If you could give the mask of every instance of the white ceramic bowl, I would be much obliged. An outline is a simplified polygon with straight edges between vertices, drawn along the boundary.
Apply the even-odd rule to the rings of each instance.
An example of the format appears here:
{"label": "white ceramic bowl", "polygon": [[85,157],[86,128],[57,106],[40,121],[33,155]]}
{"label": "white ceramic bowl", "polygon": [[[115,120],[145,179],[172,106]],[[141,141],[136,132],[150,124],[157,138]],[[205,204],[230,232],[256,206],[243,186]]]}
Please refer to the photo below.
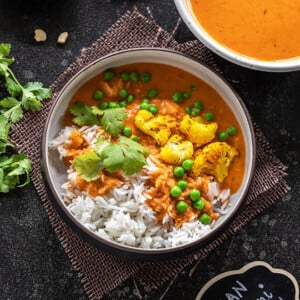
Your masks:
{"label": "white ceramic bowl", "polygon": [[[83,69],[70,80],[64,87],[58,96],[52,108],[46,123],[42,143],[42,156],[45,176],[50,195],[58,211],[67,223],[73,227],[83,238],[90,241],[97,246],[108,251],[130,258],[139,259],[152,259],[172,257],[182,254],[199,246],[211,239],[219,230],[225,226],[241,204],[247,192],[253,175],[255,162],[255,142],[252,125],[248,114],[244,105],[240,99],[230,86],[217,74],[205,66],[188,57],[176,52],[160,49],[132,49],[112,54],[98,60]],[[67,209],[62,199],[62,184],[67,180],[66,168],[59,159],[58,155],[51,151],[48,146],[49,142],[57,136],[62,126],[62,120],[65,112],[72,97],[79,88],[89,80],[105,70],[119,66],[139,62],[150,62],[170,65],[184,70],[196,76],[208,84],[218,92],[224,100],[231,108],[237,119],[241,128],[244,139],[246,151],[246,160],[244,178],[241,186],[237,192],[231,196],[231,203],[228,213],[224,216],[220,217],[211,231],[205,236],[197,241],[174,248],[160,249],[155,250],[130,247],[106,240],[95,234],[80,223]]]}
{"label": "white ceramic bowl", "polygon": [[174,0],[177,9],[183,20],[188,27],[195,36],[198,39],[211,50],[218,55],[234,63],[248,68],[262,71],[277,72],[283,72],[300,70],[300,57],[296,58],[283,60],[273,61],[265,61],[256,59],[241,55],[233,51],[219,43],[208,34],[196,18],[193,12],[188,0]]}

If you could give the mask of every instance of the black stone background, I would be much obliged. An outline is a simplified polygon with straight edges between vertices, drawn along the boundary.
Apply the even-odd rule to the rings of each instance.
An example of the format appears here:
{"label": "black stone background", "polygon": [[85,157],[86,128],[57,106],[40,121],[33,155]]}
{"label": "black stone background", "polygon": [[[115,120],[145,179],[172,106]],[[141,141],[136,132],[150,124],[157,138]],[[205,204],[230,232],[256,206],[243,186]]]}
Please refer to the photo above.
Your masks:
{"label": "black stone background", "polygon": [[[164,299],[193,299],[204,284],[212,277],[222,272],[239,268],[252,260],[263,260],[275,267],[285,269],[290,272],[300,281],[300,258],[299,155],[299,130],[300,72],[274,74],[255,71],[236,66],[222,59],[217,59],[226,78],[239,93],[243,99],[253,118],[261,128],[280,159],[289,167],[287,180],[292,189],[287,195],[248,224],[232,240],[228,241],[209,254],[199,265],[190,279],[187,270],[180,274],[172,287],[166,295]],[[12,68],[21,82],[38,80],[49,86],[57,77],[79,54],[80,48],[88,46],[116,21],[124,12],[136,5],[141,12],[147,14],[146,8],[150,7],[158,23],[166,30],[172,31],[179,16],[172,0],[88,0],[42,1],[0,0],[0,41],[12,43],[13,49],[12,53],[16,60]],[[71,265],[52,229],[33,186],[29,186],[6,194],[0,194],[0,299],[87,299],[85,294]],[[127,280],[119,287],[107,294],[103,299],[138,299],[137,292],[131,280]],[[43,28],[48,34],[48,40],[42,44],[34,43],[33,30],[37,28]],[[176,37],[178,41],[183,42],[194,38],[185,25],[181,25]],[[61,31],[68,31],[70,35],[66,46],[56,45],[56,38]],[[143,299],[158,299],[159,291],[147,291],[140,289]]]}

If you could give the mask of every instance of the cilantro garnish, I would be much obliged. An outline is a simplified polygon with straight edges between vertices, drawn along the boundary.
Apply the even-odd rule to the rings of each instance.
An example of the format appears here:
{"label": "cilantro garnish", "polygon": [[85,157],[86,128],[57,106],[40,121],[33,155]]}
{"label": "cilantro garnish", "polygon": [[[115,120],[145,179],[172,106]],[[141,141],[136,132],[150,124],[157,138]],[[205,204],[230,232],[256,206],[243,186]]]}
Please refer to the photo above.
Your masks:
{"label": "cilantro garnish", "polygon": [[90,107],[85,104],[81,102],[77,102],[70,106],[70,113],[76,118],[73,118],[73,122],[78,125],[82,126],[86,125],[90,126],[95,125],[99,125],[100,121],[97,117],[97,115],[93,113],[91,107]]}
{"label": "cilantro garnish", "polygon": [[74,116],[73,121],[76,124],[81,126],[85,125],[89,126],[101,124],[104,130],[108,132],[111,136],[116,137],[121,132],[124,125],[124,120],[127,116],[126,109],[122,107],[123,108],[114,108],[102,110],[94,106],[90,107],[82,102],[77,102],[70,106],[70,113]]}
{"label": "cilantro garnish", "polygon": [[[4,155],[7,151],[7,147],[13,147],[8,138],[9,131],[12,123],[15,123],[21,120],[25,111],[38,111],[42,106],[41,101],[51,97],[51,90],[43,87],[42,83],[38,82],[30,82],[24,85],[20,84],[10,67],[14,60],[13,58],[8,58],[11,48],[11,44],[0,43],[0,74],[4,79],[7,92],[6,98],[0,99],[0,192],[7,192],[17,187],[22,187],[30,182],[29,174],[31,170],[31,161],[23,154],[14,154],[10,156]],[[22,179],[24,179],[22,184]]]}
{"label": "cilantro garnish", "polygon": [[[31,170],[31,161],[23,154],[15,154],[9,157],[7,156],[0,156],[0,192],[5,193],[17,187],[22,187],[26,185],[30,182],[29,174]],[[21,181],[25,176],[25,179],[22,183]]]}
{"label": "cilantro garnish", "polygon": [[97,139],[95,151],[93,153],[77,156],[74,161],[73,165],[76,171],[87,181],[91,181],[99,178],[100,172],[104,169],[111,173],[119,170],[123,171],[125,175],[131,175],[140,171],[140,170],[146,163],[145,156],[149,154],[148,150],[140,144],[126,137],[122,137],[119,138],[117,143],[112,143],[100,138]]}

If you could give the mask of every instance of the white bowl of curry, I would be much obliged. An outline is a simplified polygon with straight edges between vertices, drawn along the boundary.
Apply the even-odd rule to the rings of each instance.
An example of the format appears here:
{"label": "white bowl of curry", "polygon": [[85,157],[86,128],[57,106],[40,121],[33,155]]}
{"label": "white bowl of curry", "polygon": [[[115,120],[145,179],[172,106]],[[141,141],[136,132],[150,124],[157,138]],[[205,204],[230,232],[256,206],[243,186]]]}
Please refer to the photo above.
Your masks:
{"label": "white bowl of curry", "polygon": [[226,81],[213,71],[191,58],[173,51],[152,48],[148,49],[132,49],[111,54],[94,62],[77,73],[61,90],[52,107],[45,126],[42,144],[42,157],[47,188],[55,206],[63,218],[82,238],[107,251],[127,258],[149,260],[174,257],[200,247],[224,229],[245,198],[254,173],[255,157],[255,140],[251,121],[244,104]]}
{"label": "white bowl of curry", "polygon": [[255,0],[256,1],[222,0],[174,0],[176,6],[185,23],[196,37],[215,53],[224,58],[232,62],[245,67],[262,71],[279,72],[294,71],[300,69],[300,36],[297,31],[300,25],[300,0],[265,1]]}

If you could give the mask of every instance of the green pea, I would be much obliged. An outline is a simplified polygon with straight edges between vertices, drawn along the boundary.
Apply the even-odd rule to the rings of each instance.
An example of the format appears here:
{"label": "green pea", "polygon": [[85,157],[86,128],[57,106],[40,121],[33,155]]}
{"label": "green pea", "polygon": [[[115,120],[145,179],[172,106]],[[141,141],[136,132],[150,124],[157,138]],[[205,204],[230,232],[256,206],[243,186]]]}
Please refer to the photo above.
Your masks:
{"label": "green pea", "polygon": [[196,107],[192,108],[191,115],[195,117],[195,116],[199,116],[201,111],[199,108],[194,108]]}
{"label": "green pea", "polygon": [[191,91],[196,91],[197,89],[198,88],[194,85],[191,85],[190,88]]}
{"label": "green pea", "polygon": [[108,106],[108,103],[106,102],[102,102],[101,104],[100,102],[99,108],[103,110],[104,108],[105,110]]}
{"label": "green pea", "polygon": [[184,176],[185,172],[183,167],[179,166],[178,166],[174,168],[174,176],[177,178],[182,178]]}
{"label": "green pea", "polygon": [[141,111],[143,109],[144,110],[148,110],[150,106],[148,103],[141,103],[140,107]]}
{"label": "green pea", "polygon": [[190,115],[191,115],[192,111],[192,108],[188,106],[185,108],[185,112]]}
{"label": "green pea", "polygon": [[229,135],[233,136],[237,134],[237,128],[236,127],[232,125],[233,126],[228,127],[226,130],[226,131]]}
{"label": "green pea", "polygon": [[137,136],[136,135],[132,135],[131,137],[131,141],[132,140],[136,142],[140,141],[139,140]]}
{"label": "green pea", "polygon": [[193,106],[195,108],[197,108],[201,110],[203,109],[203,105],[200,101],[196,100],[198,101],[194,101]]}
{"label": "green pea", "polygon": [[130,94],[130,95],[127,96],[127,102],[130,103],[134,100],[134,96]]}
{"label": "green pea", "polygon": [[176,186],[172,187],[170,191],[170,195],[173,197],[179,197],[181,195],[182,191],[180,187]]}
{"label": "green pea", "polygon": [[150,89],[148,92],[148,97],[150,98],[154,98],[158,96],[158,91],[155,89]]}
{"label": "green pea", "polygon": [[150,81],[151,79],[151,74],[149,73],[142,73],[141,78],[142,81],[146,83]]}
{"label": "green pea", "polygon": [[104,79],[106,80],[110,80],[114,78],[115,74],[113,71],[108,71],[104,72]]}
{"label": "green pea", "polygon": [[188,207],[188,203],[182,200],[181,200],[177,202],[176,205],[176,210],[181,213],[183,213],[187,211]]}
{"label": "green pea", "polygon": [[129,81],[130,78],[129,73],[125,72],[122,72],[120,76],[124,81]]}
{"label": "green pea", "polygon": [[126,107],[127,106],[127,102],[124,100],[122,101],[120,101],[119,104],[120,107]]}
{"label": "green pea", "polygon": [[188,183],[184,180],[180,180],[177,182],[177,186],[178,186],[183,190],[184,190],[188,187]]}
{"label": "green pea", "polygon": [[115,102],[109,102],[108,104],[108,108],[115,108],[119,107],[119,104]]}
{"label": "green pea", "polygon": [[172,100],[176,103],[181,103],[183,101],[183,97],[182,93],[178,92],[175,92],[172,97]]}
{"label": "green pea", "polygon": [[147,98],[143,98],[142,101],[142,103],[146,103],[149,104],[150,102],[151,101]]}
{"label": "green pea", "polygon": [[149,111],[154,115],[156,115],[158,112],[158,107],[155,105],[150,105],[148,109],[148,111]]}
{"label": "green pea", "polygon": [[98,101],[102,100],[104,96],[104,95],[103,91],[99,90],[96,90],[93,95],[93,98]]}
{"label": "green pea", "polygon": [[182,162],[182,166],[186,172],[187,171],[188,171],[192,169],[193,164],[193,160],[189,159],[185,160]]}
{"label": "green pea", "polygon": [[204,114],[204,117],[206,121],[213,121],[214,117],[214,114],[212,112],[208,112]]}
{"label": "green pea", "polygon": [[130,80],[133,82],[137,82],[139,80],[139,76],[137,72],[134,71],[130,73],[129,76]]}
{"label": "green pea", "polygon": [[226,141],[227,140],[229,136],[228,132],[224,131],[218,133],[218,137],[220,141]]}
{"label": "green pea", "polygon": [[211,222],[212,218],[207,214],[206,213],[202,213],[199,218],[199,221],[203,224],[207,225]]}
{"label": "green pea", "polygon": [[185,99],[189,99],[191,96],[191,94],[187,91],[183,93],[183,98]]}
{"label": "green pea", "polygon": [[128,137],[132,135],[132,129],[129,127],[125,126],[122,131],[124,135]]}
{"label": "green pea", "polygon": [[192,201],[196,201],[200,199],[201,193],[198,189],[193,189],[191,190],[189,195]]}
{"label": "green pea", "polygon": [[193,202],[193,207],[198,210],[202,210],[203,209],[205,205],[205,201],[202,199],[200,199]]}
{"label": "green pea", "polygon": [[127,97],[128,93],[128,91],[127,90],[123,88],[124,89],[120,89],[119,94],[119,96],[123,99]]}

